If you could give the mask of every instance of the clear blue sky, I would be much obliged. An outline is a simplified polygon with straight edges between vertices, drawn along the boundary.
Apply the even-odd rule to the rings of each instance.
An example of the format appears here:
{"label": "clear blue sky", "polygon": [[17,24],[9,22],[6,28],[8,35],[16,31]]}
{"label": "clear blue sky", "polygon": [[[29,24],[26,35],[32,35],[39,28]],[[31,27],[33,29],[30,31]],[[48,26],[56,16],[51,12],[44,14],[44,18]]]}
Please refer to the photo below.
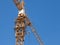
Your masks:
{"label": "clear blue sky", "polygon": [[[25,0],[25,5],[26,13],[28,16],[30,20],[33,24],[36,29],[36,30],[41,37],[44,43],[44,45],[60,45],[60,0]],[[16,17],[17,19],[17,15],[18,11],[16,7],[13,2],[13,0],[0,0],[0,45],[15,45],[15,38],[14,31],[13,27],[14,29],[14,23]],[[25,41],[25,45],[39,45],[36,39],[32,33],[29,35],[31,36],[27,35],[26,36]]]}

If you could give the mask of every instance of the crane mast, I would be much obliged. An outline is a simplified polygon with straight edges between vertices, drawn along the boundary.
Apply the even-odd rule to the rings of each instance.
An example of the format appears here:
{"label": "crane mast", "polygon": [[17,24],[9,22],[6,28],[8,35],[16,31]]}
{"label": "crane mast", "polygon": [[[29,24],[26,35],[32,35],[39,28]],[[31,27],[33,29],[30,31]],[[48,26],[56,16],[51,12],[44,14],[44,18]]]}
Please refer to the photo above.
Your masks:
{"label": "crane mast", "polygon": [[28,18],[25,12],[24,5],[24,0],[21,0],[21,2],[18,0],[14,0],[14,2],[16,6],[17,7],[19,12],[18,11],[18,16],[15,22],[15,29],[14,27],[16,40],[16,45],[24,45],[24,39],[26,34],[26,30],[25,30],[28,25],[30,27],[32,32],[38,41],[40,45],[43,45],[43,43],[40,37],[33,26],[32,25],[32,24]]}

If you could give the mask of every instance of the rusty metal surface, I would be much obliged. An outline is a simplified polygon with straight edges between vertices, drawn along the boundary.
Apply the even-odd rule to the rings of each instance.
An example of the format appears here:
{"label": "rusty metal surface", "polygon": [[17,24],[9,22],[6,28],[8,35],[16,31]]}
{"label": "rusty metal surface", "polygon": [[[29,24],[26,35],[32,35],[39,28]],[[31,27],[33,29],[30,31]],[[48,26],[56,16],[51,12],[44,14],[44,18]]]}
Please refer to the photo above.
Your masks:
{"label": "rusty metal surface", "polygon": [[[16,40],[16,45],[24,45],[24,38],[26,34],[24,33],[26,33],[25,30],[27,26],[30,26],[32,31],[40,44],[40,45],[44,45],[40,37],[36,31],[33,27],[32,24],[28,18],[25,13],[19,13],[17,18],[15,22],[15,29],[14,27]],[[14,2],[16,5],[19,11],[20,10],[21,11],[24,7],[24,1],[22,0],[20,3],[19,0],[14,0]],[[24,11],[24,10],[23,9],[23,11]]]}

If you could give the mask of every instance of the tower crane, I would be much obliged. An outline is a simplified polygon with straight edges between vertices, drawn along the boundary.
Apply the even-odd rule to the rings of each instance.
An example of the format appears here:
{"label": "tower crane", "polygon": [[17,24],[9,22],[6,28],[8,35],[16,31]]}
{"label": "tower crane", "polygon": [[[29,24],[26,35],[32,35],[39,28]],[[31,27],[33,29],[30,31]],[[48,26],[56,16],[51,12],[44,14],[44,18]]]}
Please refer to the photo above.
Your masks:
{"label": "tower crane", "polygon": [[14,27],[16,40],[16,45],[24,45],[24,38],[26,34],[26,30],[25,30],[28,25],[31,29],[31,30],[36,38],[40,45],[44,45],[40,37],[33,26],[32,25],[32,24],[28,18],[25,12],[24,5],[24,0],[19,1],[21,0],[13,0],[15,4],[18,9],[18,16],[15,22],[15,29]]}

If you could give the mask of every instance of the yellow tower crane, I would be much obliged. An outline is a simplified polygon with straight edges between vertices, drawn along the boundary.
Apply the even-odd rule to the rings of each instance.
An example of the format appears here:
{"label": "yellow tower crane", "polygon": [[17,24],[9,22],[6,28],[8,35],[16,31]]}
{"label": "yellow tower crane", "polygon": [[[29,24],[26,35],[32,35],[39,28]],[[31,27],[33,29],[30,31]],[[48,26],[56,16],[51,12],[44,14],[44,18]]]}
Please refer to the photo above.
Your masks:
{"label": "yellow tower crane", "polygon": [[26,34],[25,35],[26,31],[25,30],[28,25],[31,29],[31,30],[38,41],[40,45],[44,45],[40,37],[33,26],[32,25],[32,24],[28,18],[25,12],[24,5],[24,0],[19,1],[21,0],[14,0],[14,2],[16,6],[18,9],[18,16],[15,22],[15,26],[14,30],[15,30],[16,41],[16,45],[24,45],[24,38]]}

